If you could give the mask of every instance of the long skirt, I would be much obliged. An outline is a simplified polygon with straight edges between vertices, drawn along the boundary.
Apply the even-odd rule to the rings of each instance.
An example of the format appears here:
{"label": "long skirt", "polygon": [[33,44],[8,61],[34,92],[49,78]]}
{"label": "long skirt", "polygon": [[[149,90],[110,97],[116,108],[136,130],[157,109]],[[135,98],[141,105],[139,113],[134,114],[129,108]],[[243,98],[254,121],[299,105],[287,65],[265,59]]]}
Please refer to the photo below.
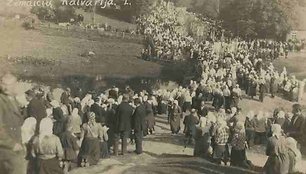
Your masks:
{"label": "long skirt", "polygon": [[287,174],[289,170],[289,167],[290,163],[288,155],[283,154],[283,155],[276,156],[278,155],[269,156],[264,166],[264,171],[265,169],[266,174]]}
{"label": "long skirt", "polygon": [[150,129],[154,130],[155,122],[155,118],[153,114],[149,114],[145,119],[147,128]]}
{"label": "long skirt", "polygon": [[177,134],[180,130],[180,117],[175,117],[177,118],[170,119],[170,124],[171,132],[175,134]]}
{"label": "long skirt", "polygon": [[217,161],[217,162],[221,162],[222,161],[226,163],[227,161],[228,163],[229,154],[228,147],[225,145],[215,145],[213,151],[213,159]]}
{"label": "long skirt", "polygon": [[195,143],[193,155],[197,157],[208,157],[209,155],[208,148],[209,150],[210,144],[209,142],[211,141],[211,139],[208,133],[204,133],[206,134],[202,135],[202,130],[197,129],[197,134],[195,138]]}
{"label": "long skirt", "polygon": [[83,140],[79,154],[80,159],[86,159],[90,165],[96,165],[98,162],[100,158],[100,142],[98,138],[84,138],[84,140]]}
{"label": "long skirt", "polygon": [[158,108],[158,114],[167,114],[167,104],[163,103],[159,103]]}
{"label": "long skirt", "polygon": [[47,159],[42,159],[38,158],[37,161],[37,168],[38,174],[64,174],[63,170],[60,166],[59,164],[59,160],[57,158]]}
{"label": "long skirt", "polygon": [[108,158],[109,156],[108,150],[108,146],[107,142],[102,142],[100,143],[101,151],[101,156],[99,157],[104,158]]}
{"label": "long skirt", "polygon": [[230,157],[231,166],[241,166],[241,167],[245,164],[247,159],[246,158],[246,153],[245,149],[241,150],[237,150],[233,148],[232,147],[231,154],[231,159]]}

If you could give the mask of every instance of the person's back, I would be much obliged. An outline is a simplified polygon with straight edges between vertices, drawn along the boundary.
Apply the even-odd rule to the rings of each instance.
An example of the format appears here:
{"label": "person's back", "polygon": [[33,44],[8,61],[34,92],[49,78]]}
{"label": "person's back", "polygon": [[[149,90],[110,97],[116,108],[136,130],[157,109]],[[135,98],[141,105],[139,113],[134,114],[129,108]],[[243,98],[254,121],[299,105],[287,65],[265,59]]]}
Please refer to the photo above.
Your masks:
{"label": "person's back", "polygon": [[132,106],[130,106],[128,102],[123,102],[118,106],[116,114],[117,120],[117,131],[127,131],[131,130],[131,117],[133,113],[133,109]]}
{"label": "person's back", "polygon": [[40,121],[40,120],[45,117],[47,116],[46,109],[46,107],[45,106],[42,98],[34,97],[29,103],[27,110],[29,118],[30,116],[31,118],[31,116],[37,119],[38,123],[38,126]]}
{"label": "person's back", "polygon": [[41,159],[51,159],[57,157],[55,156],[62,157],[63,155],[63,151],[61,143],[59,138],[55,135],[48,135],[50,136],[45,136],[41,138],[40,137],[36,137],[34,140],[33,144],[34,148],[34,151],[37,157]]}

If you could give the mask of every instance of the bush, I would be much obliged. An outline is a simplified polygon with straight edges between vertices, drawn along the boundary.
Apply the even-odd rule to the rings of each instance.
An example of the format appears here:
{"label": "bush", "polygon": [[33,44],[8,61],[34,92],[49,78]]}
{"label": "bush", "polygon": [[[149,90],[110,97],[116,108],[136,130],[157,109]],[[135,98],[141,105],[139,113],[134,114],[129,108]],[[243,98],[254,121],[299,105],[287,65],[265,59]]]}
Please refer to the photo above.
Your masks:
{"label": "bush", "polygon": [[31,9],[31,13],[37,15],[37,17],[41,20],[50,21],[59,23],[60,22],[70,22],[70,19],[78,19],[82,17],[75,14],[75,10],[73,7],[69,6],[63,6],[59,4],[58,4],[53,7],[40,7],[36,6]]}
{"label": "bush", "polygon": [[33,23],[29,21],[25,21],[22,23],[22,27],[26,29],[27,30],[34,29]]}

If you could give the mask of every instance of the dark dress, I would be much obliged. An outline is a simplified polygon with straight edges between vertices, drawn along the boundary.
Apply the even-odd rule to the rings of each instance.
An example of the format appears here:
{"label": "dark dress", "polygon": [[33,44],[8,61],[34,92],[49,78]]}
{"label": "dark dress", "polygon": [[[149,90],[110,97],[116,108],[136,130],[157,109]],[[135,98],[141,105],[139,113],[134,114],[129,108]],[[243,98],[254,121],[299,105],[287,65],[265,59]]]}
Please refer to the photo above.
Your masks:
{"label": "dark dress", "polygon": [[62,133],[59,138],[60,138],[64,153],[64,155],[63,160],[68,161],[75,161],[77,158],[76,150],[77,152],[79,149],[79,147],[77,143],[77,137],[74,137],[71,132],[67,131],[66,131]]}
{"label": "dark dress", "polygon": [[64,117],[63,112],[61,108],[58,107],[53,109],[53,119],[55,119],[55,121],[53,127],[53,132],[55,135],[59,135],[64,132],[64,128],[66,120],[65,115]]}
{"label": "dark dress", "polygon": [[175,107],[170,108],[169,113],[169,117],[171,132],[175,134],[177,134],[180,130],[180,122],[182,115],[182,111],[180,107],[179,106],[175,106]]}
{"label": "dark dress", "polygon": [[184,119],[185,120],[183,122],[185,126],[184,131],[186,138],[187,138],[186,143],[186,144],[190,144],[193,143],[196,133],[196,124],[200,123],[199,122],[199,118],[196,116],[191,115],[187,115]]}
{"label": "dark dress", "polygon": [[286,147],[286,142],[285,137],[281,136],[278,137],[274,136],[273,136],[268,139],[268,141],[266,151],[266,155],[269,156],[264,167],[266,173],[269,174],[287,174],[289,169],[289,161],[288,150]]}
{"label": "dark dress", "polygon": [[84,137],[79,154],[79,157],[82,161],[82,159],[86,159],[90,166],[91,165],[96,165],[98,162],[100,158],[101,153],[100,142],[99,137],[102,137],[101,132],[102,127],[101,125],[97,123],[92,126],[86,123],[82,125],[82,137]]}
{"label": "dark dress", "polygon": [[145,120],[146,126],[144,130],[145,131],[150,130],[148,131],[153,131],[154,129],[155,123],[155,119],[153,111],[153,105],[147,102],[145,103],[146,115]]}

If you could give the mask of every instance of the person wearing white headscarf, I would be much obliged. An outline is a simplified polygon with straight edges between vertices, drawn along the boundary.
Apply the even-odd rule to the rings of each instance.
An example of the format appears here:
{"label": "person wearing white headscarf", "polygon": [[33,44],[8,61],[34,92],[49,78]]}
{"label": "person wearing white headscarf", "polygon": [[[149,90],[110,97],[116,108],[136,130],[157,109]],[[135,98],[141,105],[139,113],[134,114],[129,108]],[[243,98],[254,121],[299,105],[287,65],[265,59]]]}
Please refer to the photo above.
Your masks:
{"label": "person wearing white headscarf", "polygon": [[286,139],[288,150],[289,159],[290,163],[289,168],[289,173],[293,173],[297,172],[296,165],[301,159],[302,157],[302,155],[300,151],[297,147],[297,142],[294,138],[290,137],[286,138]]}
{"label": "person wearing white headscarf", "polygon": [[174,100],[173,104],[169,109],[169,116],[170,126],[172,134],[178,134],[178,133],[180,130],[180,121],[182,117],[182,110],[178,104],[178,101],[176,100]]}
{"label": "person wearing white headscarf", "polygon": [[217,122],[215,125],[215,130],[213,134],[214,138],[213,157],[215,163],[220,164],[221,164],[222,161],[226,165],[228,161],[228,150],[226,145],[227,145],[229,137],[229,127],[227,126],[227,122],[221,118],[220,117],[217,121]]}
{"label": "person wearing white headscarf", "polygon": [[258,111],[260,112],[254,117],[254,123],[255,137],[254,142],[255,140],[255,144],[263,144],[266,140],[266,117],[265,119],[264,115],[262,111]]}
{"label": "person wearing white headscarf", "polygon": [[272,135],[268,140],[266,147],[266,154],[268,157],[264,167],[264,170],[266,174],[288,174],[289,168],[289,160],[287,144],[286,139],[282,134],[282,130],[280,125],[276,124],[272,124],[271,128],[272,134]]}
{"label": "person wearing white headscarf", "polygon": [[100,142],[103,142],[108,140],[107,134],[106,133],[102,127],[102,125],[96,122],[96,116],[94,112],[91,112],[87,114],[88,120],[87,118],[88,121],[82,125],[81,132],[81,148],[79,154],[80,159],[81,157],[81,167],[83,167],[91,165],[96,165],[98,162],[100,158],[100,153],[101,151],[100,146]]}
{"label": "person wearing white headscarf", "polygon": [[35,167],[34,160],[34,159],[31,154],[33,146],[33,141],[35,133],[37,120],[33,117],[28,117],[24,122],[21,128],[21,132],[22,144],[25,148],[26,150],[26,159],[28,162],[27,173],[30,174],[34,172],[35,170],[34,165]]}
{"label": "person wearing white headscarf", "polygon": [[22,140],[22,144],[27,144],[34,135],[35,134],[36,124],[37,121],[36,120],[34,117],[30,117],[26,119],[21,127],[21,134]]}
{"label": "person wearing white headscarf", "polygon": [[67,121],[71,126],[71,131],[75,136],[80,137],[81,131],[81,127],[80,129],[82,122],[80,115],[78,114],[79,110],[76,108],[75,107],[72,111],[71,115],[69,116],[68,117]]}
{"label": "person wearing white headscarf", "polygon": [[63,174],[63,170],[61,169],[60,162],[63,156],[63,149],[59,138],[53,134],[53,121],[49,118],[45,118],[41,120],[39,128],[39,135],[34,139],[33,143],[33,147],[32,154],[37,160],[37,165],[36,163],[37,168],[36,172],[40,174],[48,174],[52,173],[57,174]]}
{"label": "person wearing white headscarf", "polygon": [[249,168],[249,166],[247,162],[246,153],[246,135],[244,126],[244,122],[237,122],[236,126],[234,127],[233,136],[231,142],[231,147],[232,145],[231,152],[231,156],[230,160],[231,162],[231,166],[237,166],[247,168]]}

